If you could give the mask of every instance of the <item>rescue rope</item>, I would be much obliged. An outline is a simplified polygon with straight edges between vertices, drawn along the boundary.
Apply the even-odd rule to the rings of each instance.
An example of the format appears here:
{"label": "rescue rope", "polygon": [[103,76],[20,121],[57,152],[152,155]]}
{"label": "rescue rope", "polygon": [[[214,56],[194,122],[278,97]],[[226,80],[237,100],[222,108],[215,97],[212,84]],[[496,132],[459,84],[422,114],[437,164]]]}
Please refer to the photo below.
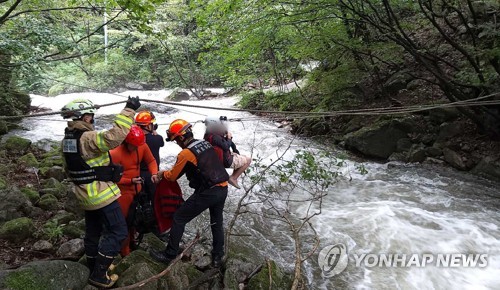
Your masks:
{"label": "rescue rope", "polygon": [[[294,119],[321,118],[345,115],[382,115],[405,114],[413,113],[440,108],[465,107],[474,106],[487,106],[500,105],[500,100],[483,101],[484,99],[499,95],[500,92],[490,94],[471,99],[441,104],[434,104],[403,107],[383,107],[362,109],[358,109],[331,111],[318,112],[314,111],[310,112],[302,111],[287,111],[271,110],[249,109],[217,107],[193,104],[189,104],[171,101],[163,101],[148,99],[141,99],[142,102],[146,102],[173,106],[221,111],[242,112],[246,112],[259,114],[280,115],[290,116]],[[31,114],[16,116],[0,116],[0,120],[10,120],[24,118],[33,118],[61,114],[62,111],[50,112]],[[53,79],[49,77],[43,77],[49,80],[56,81],[65,84],[79,87],[94,91],[99,91],[85,86],[73,84]],[[97,105],[83,109],[99,108],[109,106],[125,103],[127,101],[120,101],[107,104]],[[234,119],[228,119],[228,121],[245,121],[244,118],[236,118]],[[127,96],[115,93],[109,93],[118,97],[127,98]],[[206,116],[205,114],[189,111],[181,108],[181,110],[200,115]]]}

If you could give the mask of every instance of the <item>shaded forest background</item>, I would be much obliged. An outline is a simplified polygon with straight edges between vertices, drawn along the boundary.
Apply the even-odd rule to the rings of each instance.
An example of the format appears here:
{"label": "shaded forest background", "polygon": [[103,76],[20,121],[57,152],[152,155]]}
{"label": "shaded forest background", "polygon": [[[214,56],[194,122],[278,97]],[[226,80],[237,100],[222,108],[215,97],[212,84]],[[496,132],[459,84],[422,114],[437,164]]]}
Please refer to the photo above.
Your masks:
{"label": "shaded forest background", "polygon": [[[18,91],[52,95],[85,90],[81,86],[109,92],[124,87],[162,88],[189,87],[199,89],[209,86],[262,88],[271,85],[280,86],[296,81],[299,89],[289,92],[246,94],[242,101],[242,106],[265,109],[326,111],[367,106],[406,105],[471,99],[499,92],[500,86],[500,3],[495,0],[419,0],[413,1],[321,0],[305,1],[283,0],[228,1],[210,0],[161,1],[157,0],[52,0],[46,1],[0,0],[0,63],[4,100],[16,105],[16,112],[26,110],[15,101],[20,99]],[[482,132],[496,137],[500,132],[500,115],[498,106],[459,107],[460,112],[477,125]],[[104,29],[106,22],[108,40],[105,46]]]}

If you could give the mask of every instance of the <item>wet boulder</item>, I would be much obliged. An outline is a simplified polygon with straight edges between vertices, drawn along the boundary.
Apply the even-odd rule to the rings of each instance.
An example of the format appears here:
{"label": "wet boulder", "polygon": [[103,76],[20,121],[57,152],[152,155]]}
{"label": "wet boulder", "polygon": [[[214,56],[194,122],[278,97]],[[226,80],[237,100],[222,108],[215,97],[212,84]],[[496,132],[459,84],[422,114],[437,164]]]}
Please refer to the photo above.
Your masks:
{"label": "wet boulder", "polygon": [[3,239],[15,242],[20,242],[32,236],[32,233],[36,230],[32,220],[26,217],[22,217],[20,218],[14,219],[7,222],[0,227],[0,238]]}
{"label": "wet boulder", "polygon": [[450,122],[456,120],[459,116],[460,114],[456,108],[436,108],[429,111],[429,120],[434,124],[439,125],[445,122]]}
{"label": "wet boulder", "polygon": [[56,210],[59,208],[58,199],[52,194],[44,194],[40,199],[38,205],[41,208],[45,210]]}
{"label": "wet boulder", "polygon": [[456,152],[448,148],[444,148],[443,150],[444,160],[453,167],[458,169],[461,170],[465,170],[466,166],[460,155]]}
{"label": "wet boulder", "polygon": [[189,100],[190,98],[190,97],[189,93],[182,91],[178,88],[176,88],[170,95],[166,97],[165,101],[180,101]]}
{"label": "wet boulder", "polygon": [[38,167],[39,165],[39,163],[34,154],[30,152],[30,153],[27,154],[22,156],[18,159],[18,163],[26,167]]}
{"label": "wet boulder", "polygon": [[461,125],[457,123],[442,123],[440,127],[438,136],[437,141],[445,141],[450,139],[460,134],[463,130]]}
{"label": "wet boulder", "polygon": [[262,270],[258,274],[251,278],[248,284],[248,289],[264,290],[265,289],[290,289],[291,285],[292,285],[291,276],[283,271],[274,261],[270,260],[262,266]]}
{"label": "wet boulder", "polygon": [[68,212],[75,214],[78,217],[83,217],[84,213],[84,212],[81,207],[80,203],[78,199],[73,191],[69,189],[67,193],[67,197],[64,201],[64,209]]}
{"label": "wet boulder", "polygon": [[54,178],[59,181],[63,181],[66,177],[66,174],[64,170],[61,166],[53,166],[49,168],[46,168],[46,167],[41,170],[41,173],[44,178]]}
{"label": "wet boulder", "polygon": [[21,193],[33,204],[35,204],[39,201],[40,197],[39,193],[35,190],[31,188],[27,187],[25,187],[21,189]]}
{"label": "wet boulder", "polygon": [[36,251],[45,252],[51,251],[53,248],[53,244],[46,240],[40,240],[34,243],[32,249]]}
{"label": "wet boulder", "polygon": [[32,143],[30,140],[21,137],[15,136],[9,136],[2,145],[2,149],[6,150],[7,152],[11,152],[17,154],[24,154],[30,147]]}
{"label": "wet boulder", "polygon": [[43,189],[39,192],[43,195],[47,194],[51,194],[55,196],[59,199],[60,199],[66,196],[69,190],[68,189],[65,184],[61,183],[57,178],[51,177],[46,180],[45,179],[42,183]]}
{"label": "wet boulder", "polygon": [[79,256],[83,255],[84,251],[84,243],[83,239],[77,238],[78,239],[73,239],[66,242],[59,247],[56,254],[61,257],[70,257]]}
{"label": "wet boulder", "polygon": [[355,132],[348,134],[345,141],[346,148],[352,150],[359,152],[368,157],[387,159],[397,148],[397,142],[401,139],[407,137],[407,133],[411,130],[408,123],[398,120],[387,120],[383,121],[380,121],[371,126],[367,126]]}
{"label": "wet boulder", "polygon": [[500,158],[497,158],[489,156],[485,157],[472,169],[472,173],[476,174],[483,177],[494,180],[500,181]]}
{"label": "wet boulder", "polygon": [[10,220],[18,218],[29,215],[33,208],[31,203],[25,195],[15,188],[10,188],[6,189],[0,189],[0,223]]}
{"label": "wet boulder", "polygon": [[17,269],[0,271],[0,288],[3,289],[83,289],[87,284],[87,280],[89,276],[89,271],[87,267],[76,262],[55,260],[51,261],[37,261],[29,263]]}
{"label": "wet boulder", "polygon": [[426,157],[426,153],[425,146],[424,146],[421,144],[414,144],[411,148],[408,154],[408,162],[418,162],[420,163],[424,161]]}

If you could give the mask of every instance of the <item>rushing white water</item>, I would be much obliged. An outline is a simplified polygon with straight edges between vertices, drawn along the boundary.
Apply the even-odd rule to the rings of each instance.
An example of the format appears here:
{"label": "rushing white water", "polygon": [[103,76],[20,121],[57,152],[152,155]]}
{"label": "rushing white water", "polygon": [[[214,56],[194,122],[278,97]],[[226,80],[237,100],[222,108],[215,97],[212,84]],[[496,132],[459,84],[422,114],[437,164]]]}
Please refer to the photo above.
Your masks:
{"label": "rushing white water", "polygon": [[[359,268],[351,258],[345,271],[331,278],[324,278],[315,256],[304,264],[308,286],[313,289],[353,288],[360,289],[500,289],[500,200],[499,185],[473,176],[450,169],[423,165],[383,164],[364,162],[369,174],[363,175],[351,171],[352,181],[341,181],[333,187],[324,201],[322,215],[314,219],[313,223],[321,239],[320,248],[339,243],[345,244],[350,254],[388,253],[399,254],[422,254],[471,253],[488,254],[488,266],[483,268],[447,267],[367,267],[363,262]],[[277,147],[294,139],[285,129],[278,129],[272,122],[256,118],[251,121],[230,123],[235,142],[243,154],[249,154],[253,147],[253,155],[271,159],[277,156]],[[285,268],[291,269],[293,265],[293,246],[286,228],[280,223],[264,222],[256,217],[244,220],[247,232],[252,235],[244,241],[263,255],[275,260]],[[46,138],[58,140],[62,139],[65,124],[58,115],[36,119],[25,119],[22,124],[31,131],[18,131],[13,133],[35,140]],[[123,100],[121,96],[93,93],[82,93],[54,97],[32,96],[34,105],[58,110],[66,103],[76,97],[88,98],[98,105]],[[178,117],[193,122],[204,119],[204,115],[225,115],[231,118],[251,117],[248,113],[218,111],[190,108],[190,112],[182,111],[169,115],[156,113],[159,124],[166,124]],[[161,151],[162,168],[169,168],[181,148],[169,142]],[[238,99],[234,98],[186,102],[217,107],[232,107]],[[128,92],[143,98],[162,100],[170,91]],[[295,149],[304,148],[314,149],[320,146],[310,141],[295,139],[288,155],[294,155]],[[123,105],[101,108],[98,114],[113,114],[119,112]],[[236,202],[242,192],[231,188],[228,203],[229,207]],[[201,138],[204,131],[204,124],[196,123],[194,130],[195,136]],[[160,125],[159,132],[164,134],[167,125]],[[356,161],[347,161],[352,169],[356,165]]]}

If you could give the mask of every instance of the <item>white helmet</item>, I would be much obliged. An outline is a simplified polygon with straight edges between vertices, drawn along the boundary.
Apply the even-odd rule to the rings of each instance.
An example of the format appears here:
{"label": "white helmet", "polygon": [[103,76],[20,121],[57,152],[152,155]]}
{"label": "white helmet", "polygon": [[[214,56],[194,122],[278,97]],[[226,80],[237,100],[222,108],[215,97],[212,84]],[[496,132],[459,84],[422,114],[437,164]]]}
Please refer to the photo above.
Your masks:
{"label": "white helmet", "polygon": [[74,119],[78,119],[80,118],[85,114],[95,114],[98,110],[94,108],[94,104],[89,100],[85,99],[75,99],[69,103],[64,106],[61,110],[62,111],[61,116],[66,119],[70,118]]}
{"label": "white helmet", "polygon": [[227,130],[227,126],[226,121],[227,123],[227,117],[225,116],[207,116],[204,122],[207,128],[207,130],[212,131],[225,131]]}

